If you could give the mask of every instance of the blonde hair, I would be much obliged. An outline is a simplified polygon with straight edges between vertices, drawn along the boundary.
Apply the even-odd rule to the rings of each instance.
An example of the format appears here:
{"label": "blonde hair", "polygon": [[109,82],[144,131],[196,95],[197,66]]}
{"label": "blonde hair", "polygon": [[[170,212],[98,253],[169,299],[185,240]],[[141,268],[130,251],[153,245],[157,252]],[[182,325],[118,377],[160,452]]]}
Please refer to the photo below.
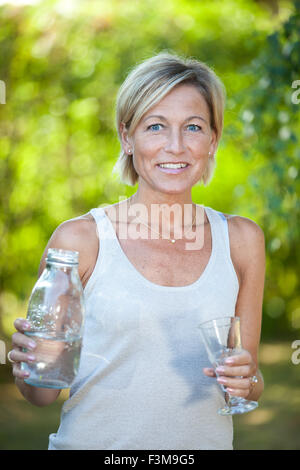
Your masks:
{"label": "blonde hair", "polygon": [[[116,124],[120,143],[121,139],[120,125],[124,122],[129,135],[132,135],[140,120],[150,108],[156,104],[177,85],[184,82],[196,86],[207,103],[210,113],[210,128],[215,131],[217,142],[220,140],[223,128],[225,100],[225,87],[213,70],[204,63],[193,59],[186,59],[170,53],[161,53],[144,61],[131,71],[119,89],[116,105]],[[133,165],[132,156],[125,153],[122,149],[113,171],[119,173],[122,182],[129,185],[134,186],[138,180],[138,175]],[[201,178],[205,186],[210,182],[215,166],[215,159],[211,157]]]}

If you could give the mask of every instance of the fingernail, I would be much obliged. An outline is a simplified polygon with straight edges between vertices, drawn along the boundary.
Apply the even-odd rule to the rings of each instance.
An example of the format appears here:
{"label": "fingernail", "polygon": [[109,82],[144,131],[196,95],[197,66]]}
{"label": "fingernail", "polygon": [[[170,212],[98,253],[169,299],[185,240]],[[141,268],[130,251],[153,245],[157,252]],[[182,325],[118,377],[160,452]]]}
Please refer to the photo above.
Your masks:
{"label": "fingernail", "polygon": [[27,357],[29,361],[35,361],[36,357],[33,355],[28,355]]}
{"label": "fingernail", "polygon": [[23,327],[25,329],[30,329],[31,326],[30,323],[26,322],[24,322]]}
{"label": "fingernail", "polygon": [[225,368],[223,367],[217,367],[216,369],[216,373],[220,373],[221,374],[225,372]]}
{"label": "fingernail", "polygon": [[28,343],[28,347],[31,349],[34,349],[36,347],[36,343],[35,343],[31,341]]}
{"label": "fingernail", "polygon": [[226,384],[227,382],[228,381],[224,378],[217,378],[217,380],[219,383]]}
{"label": "fingernail", "polygon": [[233,360],[235,359],[229,358],[225,360],[225,363],[228,364],[234,364],[235,361]]}

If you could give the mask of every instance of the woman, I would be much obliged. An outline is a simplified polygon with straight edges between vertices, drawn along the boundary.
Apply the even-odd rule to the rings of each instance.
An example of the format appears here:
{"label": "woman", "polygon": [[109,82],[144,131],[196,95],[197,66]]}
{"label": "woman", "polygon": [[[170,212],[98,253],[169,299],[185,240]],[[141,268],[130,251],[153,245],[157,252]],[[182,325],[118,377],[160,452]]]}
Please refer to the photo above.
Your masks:
{"label": "woman", "polygon": [[[191,188],[200,181],[206,185],[211,178],[215,162],[215,155],[223,128],[224,92],[223,85],[213,71],[203,63],[167,54],[159,54],[136,67],[129,75],[120,89],[117,101],[117,126],[122,148],[117,167],[124,181],[133,186],[138,181],[138,189],[130,199],[104,208],[95,208],[83,216],[62,223],[54,232],[42,257],[40,272],[44,269],[47,249],[51,247],[80,251],[79,271],[86,298],[86,314],[84,338],[79,372],[72,387],[69,400],[64,404],[58,433],[50,435],[50,449],[232,449],[232,419],[216,413],[225,400],[219,384],[225,384],[232,395],[257,400],[263,391],[263,379],[258,368],[258,359],[265,266],[264,235],[259,226],[247,218],[225,215],[213,209],[192,203]],[[244,352],[218,370],[218,379],[210,365],[196,327],[201,322],[218,316],[240,316]],[[16,319],[11,356],[17,385],[26,399],[37,406],[49,405],[58,397],[60,391],[35,388],[24,383],[24,373],[20,368],[20,362],[34,360],[34,345],[24,333],[30,327],[24,319]]]}

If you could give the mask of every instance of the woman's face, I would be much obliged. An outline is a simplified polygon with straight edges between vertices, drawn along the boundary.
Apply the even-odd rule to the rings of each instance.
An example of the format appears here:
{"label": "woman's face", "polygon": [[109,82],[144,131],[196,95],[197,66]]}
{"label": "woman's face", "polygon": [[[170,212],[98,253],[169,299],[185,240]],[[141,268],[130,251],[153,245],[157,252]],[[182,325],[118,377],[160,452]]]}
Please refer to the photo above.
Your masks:
{"label": "woman's face", "polygon": [[[210,126],[210,118],[209,109],[205,100],[194,85],[183,84],[174,88],[157,104],[150,109],[142,118],[132,135],[128,136],[126,129],[122,129],[123,148],[127,153],[133,152],[133,161],[134,167],[139,176],[139,186],[143,185],[146,188],[170,194],[183,193],[191,189],[200,179],[207,165],[208,159],[214,155],[216,148],[216,137]],[[167,168],[169,164],[176,165],[176,168]],[[179,168],[177,164],[181,164],[185,167]]]}

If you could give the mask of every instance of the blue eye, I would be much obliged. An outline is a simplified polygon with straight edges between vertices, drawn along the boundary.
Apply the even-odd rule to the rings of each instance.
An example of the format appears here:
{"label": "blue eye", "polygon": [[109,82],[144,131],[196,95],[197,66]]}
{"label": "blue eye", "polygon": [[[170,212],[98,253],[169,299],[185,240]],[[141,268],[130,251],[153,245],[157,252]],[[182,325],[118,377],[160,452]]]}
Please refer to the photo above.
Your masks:
{"label": "blue eye", "polygon": [[201,128],[201,127],[197,125],[193,124],[189,124],[191,125],[188,125],[188,129],[194,132],[202,129]]}
{"label": "blue eye", "polygon": [[147,130],[158,131],[159,131],[162,126],[161,124],[154,124],[150,125],[147,129]]}

